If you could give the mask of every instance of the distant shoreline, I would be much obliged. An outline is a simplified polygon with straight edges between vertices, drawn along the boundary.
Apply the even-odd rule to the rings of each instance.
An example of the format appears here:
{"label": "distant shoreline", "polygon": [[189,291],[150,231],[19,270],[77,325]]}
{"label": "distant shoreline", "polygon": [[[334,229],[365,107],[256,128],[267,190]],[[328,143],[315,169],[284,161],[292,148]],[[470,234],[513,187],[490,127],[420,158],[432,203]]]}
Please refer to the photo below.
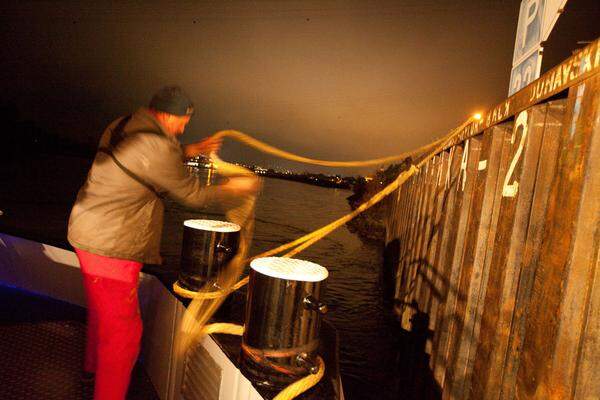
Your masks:
{"label": "distant shoreline", "polygon": [[274,174],[261,174],[258,176],[264,176],[270,178],[292,181],[306,184],[310,185],[323,187],[327,188],[342,189],[352,191],[352,186],[345,182],[338,183],[329,181],[328,180],[320,179],[314,175],[300,175],[280,174],[276,173]]}
{"label": "distant shoreline", "polygon": [[[338,175],[333,176],[325,175],[321,173],[305,173],[299,174],[288,171],[284,172],[277,171],[256,166],[252,166],[240,165],[251,170],[258,176],[293,181],[310,185],[338,189],[343,189],[352,191],[354,186],[360,178],[352,177],[342,177]],[[206,171],[210,168],[206,164],[198,163],[198,165],[185,164],[189,167],[197,170],[198,171],[202,170]]]}

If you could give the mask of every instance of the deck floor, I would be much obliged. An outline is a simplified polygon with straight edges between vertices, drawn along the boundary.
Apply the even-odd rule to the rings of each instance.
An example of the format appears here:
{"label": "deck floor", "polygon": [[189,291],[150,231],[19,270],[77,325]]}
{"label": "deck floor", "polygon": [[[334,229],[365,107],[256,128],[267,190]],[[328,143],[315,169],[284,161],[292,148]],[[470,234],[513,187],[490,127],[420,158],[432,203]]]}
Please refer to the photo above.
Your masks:
{"label": "deck floor", "polygon": [[[93,383],[82,383],[81,378],[85,339],[85,309],[71,304],[36,295],[16,289],[0,286],[0,399],[12,400],[39,399],[52,400],[93,399]],[[138,362],[134,369],[127,399],[132,400],[152,400],[158,398],[150,380]]]}

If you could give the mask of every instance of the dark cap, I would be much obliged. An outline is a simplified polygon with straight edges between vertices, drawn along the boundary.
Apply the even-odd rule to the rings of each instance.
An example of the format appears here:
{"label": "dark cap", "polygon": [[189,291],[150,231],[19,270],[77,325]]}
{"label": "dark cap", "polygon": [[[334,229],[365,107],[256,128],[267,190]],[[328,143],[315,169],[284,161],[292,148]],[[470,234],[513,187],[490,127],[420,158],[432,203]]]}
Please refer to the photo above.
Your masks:
{"label": "dark cap", "polygon": [[178,86],[167,86],[162,88],[154,94],[149,104],[149,108],[178,116],[184,116],[193,114],[194,109],[193,104],[188,95]]}

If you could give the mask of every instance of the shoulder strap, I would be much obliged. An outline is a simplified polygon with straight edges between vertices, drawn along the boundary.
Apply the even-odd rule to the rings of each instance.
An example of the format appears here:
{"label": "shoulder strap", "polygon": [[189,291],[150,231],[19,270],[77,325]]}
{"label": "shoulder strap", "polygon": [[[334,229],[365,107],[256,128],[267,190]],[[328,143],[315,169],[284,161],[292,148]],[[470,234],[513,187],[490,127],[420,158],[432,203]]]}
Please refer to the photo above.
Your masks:
{"label": "shoulder strap", "polygon": [[107,154],[124,173],[151,191],[160,198],[163,197],[152,185],[123,165],[116,157],[113,152],[117,145],[123,141],[124,137],[124,128],[133,115],[129,115],[122,118],[112,131],[108,147],[100,147],[97,151]]}
{"label": "shoulder strap", "polygon": [[105,148],[100,148],[98,151],[106,154],[110,156],[117,166],[127,175],[136,181],[144,186],[155,194],[159,197],[163,197],[153,186],[127,168],[121,163],[119,161],[112,152]]}
{"label": "shoulder strap", "polygon": [[132,116],[131,114],[122,118],[111,132],[110,142],[110,146],[113,150],[124,138],[124,129],[126,125],[129,121]]}

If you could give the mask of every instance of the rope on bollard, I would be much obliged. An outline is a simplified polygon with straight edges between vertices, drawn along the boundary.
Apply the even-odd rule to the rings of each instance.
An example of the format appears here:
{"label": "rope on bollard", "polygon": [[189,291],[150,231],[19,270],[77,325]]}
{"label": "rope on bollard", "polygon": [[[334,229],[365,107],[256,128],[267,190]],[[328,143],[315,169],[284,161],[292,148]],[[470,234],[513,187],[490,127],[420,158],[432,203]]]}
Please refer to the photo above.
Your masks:
{"label": "rope on bollard", "polygon": [[314,375],[312,373],[289,385],[280,392],[273,400],[287,400],[292,399],[303,393],[318,384],[324,375],[325,370],[325,366],[324,362],[320,356],[317,356],[318,366],[318,370]]}
{"label": "rope on bollard", "polygon": [[[323,359],[317,355],[318,369],[316,373],[310,373],[306,376],[292,383],[283,389],[273,400],[291,400],[318,384],[324,375],[325,369],[325,365]],[[212,323],[203,327],[202,334],[211,334],[215,333],[236,335],[239,336],[243,335],[244,326],[230,323]]]}

